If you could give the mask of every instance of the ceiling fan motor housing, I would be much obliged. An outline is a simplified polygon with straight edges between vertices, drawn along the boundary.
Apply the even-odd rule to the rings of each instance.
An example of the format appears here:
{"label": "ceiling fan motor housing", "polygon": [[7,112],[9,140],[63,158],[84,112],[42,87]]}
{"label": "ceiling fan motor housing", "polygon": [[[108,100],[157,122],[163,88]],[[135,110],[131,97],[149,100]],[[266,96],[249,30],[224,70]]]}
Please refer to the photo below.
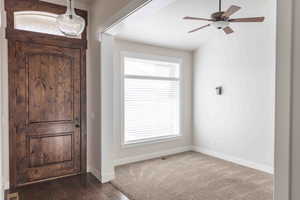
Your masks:
{"label": "ceiling fan motor housing", "polygon": [[223,16],[223,14],[226,12],[215,12],[217,13],[213,13],[211,16],[213,20],[214,18],[215,22],[211,24],[216,27],[218,29],[223,29],[228,26],[229,26],[228,18],[229,20],[229,18]]}
{"label": "ceiling fan motor housing", "polygon": [[223,14],[226,12],[220,11],[222,12],[217,12],[212,14],[211,17],[213,19],[217,21],[227,21],[229,18],[223,16]]}

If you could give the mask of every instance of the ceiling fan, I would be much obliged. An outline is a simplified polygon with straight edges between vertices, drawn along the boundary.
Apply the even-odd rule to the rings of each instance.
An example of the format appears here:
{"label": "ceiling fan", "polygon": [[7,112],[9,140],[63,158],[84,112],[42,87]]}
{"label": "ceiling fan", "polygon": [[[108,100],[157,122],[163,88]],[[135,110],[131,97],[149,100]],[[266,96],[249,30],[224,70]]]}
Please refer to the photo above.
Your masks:
{"label": "ceiling fan", "polygon": [[263,17],[241,18],[231,19],[230,17],[234,14],[241,9],[241,7],[233,5],[226,11],[222,11],[222,4],[221,0],[219,0],[219,11],[214,13],[211,15],[211,19],[204,18],[192,17],[187,16],[182,19],[189,20],[211,21],[212,23],[206,25],[195,29],[188,32],[188,33],[192,33],[207,27],[212,26],[216,27],[218,29],[222,29],[226,34],[230,34],[234,32],[232,28],[230,27],[230,23],[241,22],[263,22],[265,18],[266,17]]}

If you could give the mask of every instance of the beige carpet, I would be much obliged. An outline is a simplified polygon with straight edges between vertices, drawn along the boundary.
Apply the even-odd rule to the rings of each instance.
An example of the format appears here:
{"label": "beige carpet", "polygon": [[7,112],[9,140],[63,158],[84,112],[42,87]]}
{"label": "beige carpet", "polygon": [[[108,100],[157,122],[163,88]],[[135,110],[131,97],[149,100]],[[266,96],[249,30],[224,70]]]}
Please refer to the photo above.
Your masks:
{"label": "beige carpet", "polygon": [[273,179],[272,175],[248,168],[198,153],[192,152],[189,152],[167,157],[165,159],[155,159],[122,166],[116,168],[116,179],[111,183],[129,197],[132,200],[272,200],[273,192]]}

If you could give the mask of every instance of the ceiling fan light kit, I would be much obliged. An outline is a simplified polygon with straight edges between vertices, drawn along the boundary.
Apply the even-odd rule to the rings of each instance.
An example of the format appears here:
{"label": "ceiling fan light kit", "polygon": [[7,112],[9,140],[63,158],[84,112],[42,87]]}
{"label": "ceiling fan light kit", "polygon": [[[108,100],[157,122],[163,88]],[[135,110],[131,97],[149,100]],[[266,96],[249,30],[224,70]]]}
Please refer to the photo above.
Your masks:
{"label": "ceiling fan light kit", "polygon": [[188,32],[192,33],[212,25],[218,29],[222,29],[226,34],[230,34],[234,32],[230,26],[230,23],[243,22],[263,22],[265,18],[266,17],[261,17],[243,18],[231,19],[230,17],[241,9],[241,7],[233,5],[226,11],[222,11],[222,4],[221,0],[219,0],[219,11],[214,13],[211,15],[211,19],[205,18],[191,17],[187,16],[182,19],[189,20],[193,20],[208,21],[212,22],[212,23],[195,29]]}
{"label": "ceiling fan light kit", "polygon": [[212,25],[218,29],[223,29],[228,26],[229,26],[230,23],[227,21],[215,21],[217,22],[213,22]]}

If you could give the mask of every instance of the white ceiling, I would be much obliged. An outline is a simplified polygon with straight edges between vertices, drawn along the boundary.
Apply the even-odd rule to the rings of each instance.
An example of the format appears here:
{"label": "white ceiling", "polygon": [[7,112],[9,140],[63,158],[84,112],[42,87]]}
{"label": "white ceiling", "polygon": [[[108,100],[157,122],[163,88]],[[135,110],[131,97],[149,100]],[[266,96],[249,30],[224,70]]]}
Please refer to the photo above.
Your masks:
{"label": "white ceiling", "polygon": [[[75,0],[75,5],[76,9],[78,7],[82,8],[82,5],[86,5],[84,7],[88,6],[90,4],[94,1],[96,0]],[[67,5],[67,0],[41,0],[43,1],[52,3],[57,4],[63,5]]]}
{"label": "white ceiling", "polygon": [[86,3],[90,3],[95,0],[78,0],[78,1]]}
{"label": "white ceiling", "polygon": [[[222,37],[233,37],[234,34],[225,36],[223,32],[212,27],[190,34],[186,33],[190,30],[208,24],[207,22],[182,20],[183,16],[206,17],[210,17],[210,15],[218,10],[218,0],[153,0],[153,4],[158,4],[151,7],[151,3],[148,5],[151,9],[143,8],[118,25],[112,28],[109,32],[114,34],[117,38],[150,44],[186,50],[193,50],[197,48],[211,37],[221,36]],[[223,10],[227,9],[230,5],[238,5],[242,7],[242,10],[235,14],[233,17],[246,17],[267,16],[267,8],[262,4],[273,0],[247,0],[223,0]],[[247,31],[254,31],[263,24],[251,23],[242,24],[240,23],[231,25],[237,34],[247,27]],[[149,12],[149,10],[156,10],[153,12]],[[162,6],[158,6],[163,2],[164,2]],[[270,4],[265,3],[266,6]]]}

